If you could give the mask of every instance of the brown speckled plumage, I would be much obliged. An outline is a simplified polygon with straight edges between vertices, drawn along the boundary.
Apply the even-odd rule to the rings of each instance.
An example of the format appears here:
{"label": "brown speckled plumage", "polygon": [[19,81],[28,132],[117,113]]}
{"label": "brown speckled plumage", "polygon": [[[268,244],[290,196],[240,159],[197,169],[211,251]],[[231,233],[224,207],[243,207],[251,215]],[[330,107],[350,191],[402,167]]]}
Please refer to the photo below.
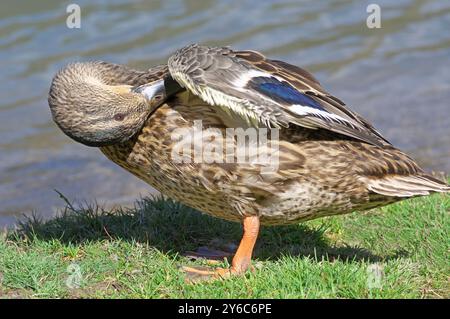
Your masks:
{"label": "brown speckled plumage", "polygon": [[198,100],[195,106],[186,105],[181,98],[174,98],[158,109],[147,121],[142,130],[130,141],[122,144],[102,147],[101,151],[110,159],[151,185],[162,193],[187,205],[214,216],[233,221],[240,221],[245,214],[255,214],[260,216],[262,224],[283,224],[297,222],[330,215],[346,213],[356,210],[363,210],[395,202],[403,198],[377,195],[367,189],[366,181],[392,174],[421,174],[421,170],[407,155],[390,146],[382,148],[359,141],[341,137],[324,130],[310,130],[302,128],[288,129],[282,132],[280,139],[280,159],[279,170],[273,173],[261,175],[259,170],[249,164],[192,163],[188,164],[174,163],[171,158],[173,131],[183,127],[189,128],[193,126],[193,121],[208,118],[208,122],[212,126],[224,131],[223,114],[217,114],[214,109]]}
{"label": "brown speckled plumage", "polygon": [[[187,58],[177,53],[173,59],[180,63],[186,59],[194,64],[188,68],[196,81],[191,82],[183,72],[177,76],[187,88],[171,97],[147,118],[141,129],[137,131],[131,139],[101,147],[101,151],[111,160],[168,196],[208,214],[231,221],[241,221],[244,216],[259,215],[262,224],[270,225],[292,223],[329,215],[340,214],[377,207],[410,197],[449,190],[447,185],[425,174],[412,159],[392,146],[366,121],[346,107],[343,102],[326,92],[315,78],[304,70],[281,61],[269,60],[259,53],[251,51],[233,51],[221,48],[210,51],[226,57],[217,68],[214,55],[210,56],[200,49],[202,55]],[[223,71],[224,91],[234,92],[234,82],[225,78],[240,75],[224,71],[227,64],[231,70],[255,68],[259,71],[270,72],[286,80],[294,87],[322,104],[329,114],[342,116],[340,121],[312,116],[293,118],[286,104],[282,113],[272,105],[259,106],[245,116],[260,114],[266,119],[259,124],[281,121],[279,144],[280,153],[278,170],[263,174],[259,168],[247,163],[178,163],[174,162],[171,155],[175,143],[172,138],[176,129],[193,127],[195,120],[202,120],[204,126],[224,132],[227,127],[237,127],[243,124],[236,120],[236,114],[214,104],[217,99],[211,98],[212,103],[207,103],[192,92],[192,85],[198,85],[208,100],[206,88],[220,84],[216,72]],[[148,82],[156,81],[168,75],[167,67],[162,66],[154,71],[150,70],[147,75],[116,66],[108,75],[117,82],[133,86],[143,85],[143,78]],[[53,111],[59,114],[68,111],[60,106],[57,101],[65,101],[60,97],[62,90],[58,87],[52,87],[50,103]],[[181,71],[169,63],[169,70]],[[256,125],[251,121],[244,121],[245,125]],[[234,138],[231,142],[237,148]]]}
{"label": "brown speckled plumage", "polygon": [[[99,147],[108,158],[152,186],[163,194],[215,217],[243,223],[243,236],[228,269],[218,268],[210,271],[203,268],[184,267],[188,281],[196,281],[202,278],[225,278],[233,274],[243,274],[249,267],[261,224],[272,225],[295,223],[321,217],[370,209],[408,198],[438,192],[449,192],[450,186],[425,174],[412,159],[392,146],[372,125],[350,109],[341,101],[325,91],[313,76],[301,68],[279,61],[266,59],[262,54],[252,51],[234,51],[228,48],[214,48],[192,45],[180,50],[170,57],[167,66],[161,66],[142,72],[107,63],[75,63],[61,70],[55,77],[50,88],[49,103],[53,118],[64,133],[83,144]],[[260,134],[256,140],[243,141],[241,136],[226,133],[233,128],[242,132],[257,128],[258,133],[276,127],[278,135],[265,134],[271,141],[261,148]],[[211,152],[200,151],[202,158],[196,158],[197,150],[206,145]],[[243,149],[249,150],[247,160],[242,161],[239,155]],[[273,153],[278,155],[265,165],[259,160],[272,158]],[[217,252],[207,253],[203,248],[203,255],[219,257]],[[194,134],[200,120],[201,124],[200,134]]]}

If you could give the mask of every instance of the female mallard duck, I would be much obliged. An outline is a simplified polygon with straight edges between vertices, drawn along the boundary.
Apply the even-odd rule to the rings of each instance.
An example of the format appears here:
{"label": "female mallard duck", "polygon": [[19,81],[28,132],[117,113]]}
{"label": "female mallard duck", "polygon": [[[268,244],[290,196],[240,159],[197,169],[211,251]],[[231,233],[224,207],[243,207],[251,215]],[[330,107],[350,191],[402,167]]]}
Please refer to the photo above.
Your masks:
{"label": "female mallard duck", "polygon": [[[142,72],[103,62],[73,63],[59,71],[54,78],[49,92],[49,103],[54,120],[67,135],[84,144],[99,147],[108,158],[168,196],[213,216],[243,223],[244,233],[230,268],[203,272],[194,268],[185,269],[192,274],[199,273],[221,277],[231,274],[240,274],[248,269],[260,224],[270,225],[295,223],[320,217],[373,208],[416,196],[449,191],[448,185],[425,174],[412,159],[394,147],[368,122],[345,106],[342,101],[326,92],[312,75],[303,69],[278,60],[269,60],[256,51],[234,51],[228,48],[213,48],[197,45],[191,45],[176,52],[165,65]],[[181,161],[176,157],[181,139],[185,145],[193,142],[195,148],[201,143],[212,143],[218,135],[225,136],[223,143],[235,151],[242,151],[250,143],[242,143],[234,136],[225,134],[229,128],[278,128],[278,138],[271,136],[270,141],[275,147],[263,148],[257,152],[272,156],[276,149],[277,161],[275,169],[270,169],[253,159],[239,162],[235,154],[226,160],[199,160],[195,156],[196,151],[183,153]],[[215,134],[188,134],[201,121],[203,129]]]}

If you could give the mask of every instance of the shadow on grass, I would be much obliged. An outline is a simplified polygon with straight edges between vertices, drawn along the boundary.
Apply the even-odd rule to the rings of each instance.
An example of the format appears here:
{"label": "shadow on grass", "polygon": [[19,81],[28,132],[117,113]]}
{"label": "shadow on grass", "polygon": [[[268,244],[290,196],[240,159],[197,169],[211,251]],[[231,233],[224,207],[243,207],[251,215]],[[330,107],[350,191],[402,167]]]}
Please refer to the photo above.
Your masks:
{"label": "shadow on grass", "polygon": [[[133,241],[147,244],[167,254],[182,254],[189,250],[194,250],[201,246],[207,246],[211,248],[220,249],[226,244],[239,242],[242,232],[241,225],[211,217],[169,199],[155,198],[138,201],[134,209],[119,209],[112,211],[107,211],[96,205],[89,206],[76,210],[67,200],[67,207],[56,217],[45,222],[35,216],[29,217],[19,223],[18,228],[8,234],[8,240],[58,240],[64,243],[78,244],[106,240],[111,240]],[[373,254],[368,249],[353,247],[336,247],[331,245],[324,235],[326,227],[314,229],[304,225],[292,225],[288,226],[263,227],[261,231],[254,255],[259,260],[277,259],[281,256],[306,256],[322,260],[340,260],[351,262],[364,260],[374,262],[405,256],[405,252],[398,252],[393,255],[381,257]]]}

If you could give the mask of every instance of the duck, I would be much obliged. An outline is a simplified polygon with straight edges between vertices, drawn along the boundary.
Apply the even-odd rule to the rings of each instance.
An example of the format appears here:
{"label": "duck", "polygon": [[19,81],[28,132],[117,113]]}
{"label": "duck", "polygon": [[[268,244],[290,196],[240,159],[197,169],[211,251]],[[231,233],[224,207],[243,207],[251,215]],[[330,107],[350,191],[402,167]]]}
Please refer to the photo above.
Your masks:
{"label": "duck", "polygon": [[54,122],[67,136],[85,145],[98,148],[109,159],[165,195],[208,215],[243,224],[243,235],[229,267],[206,269],[199,267],[184,267],[187,276],[193,278],[223,278],[243,274],[251,268],[252,255],[261,226],[293,224],[327,216],[359,212],[415,197],[450,192],[449,184],[424,172],[412,158],[394,146],[364,118],[349,108],[343,101],[327,92],[313,75],[304,69],[279,60],[270,59],[256,51],[192,44],[178,50],[170,56],[167,63],[142,71],[103,61],[70,63],[54,75],[49,92],[48,101]]}

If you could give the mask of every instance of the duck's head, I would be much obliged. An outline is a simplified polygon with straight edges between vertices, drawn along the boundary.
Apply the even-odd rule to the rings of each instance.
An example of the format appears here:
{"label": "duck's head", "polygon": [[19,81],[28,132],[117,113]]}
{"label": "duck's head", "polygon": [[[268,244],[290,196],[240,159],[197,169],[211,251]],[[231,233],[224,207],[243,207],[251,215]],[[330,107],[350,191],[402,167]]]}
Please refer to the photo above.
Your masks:
{"label": "duck's head", "polygon": [[[163,102],[166,96],[164,81],[161,76],[149,76],[142,72],[132,70],[122,66],[101,62],[72,63],[58,72],[53,79],[50,89],[48,101],[54,121],[66,135],[83,144],[96,147],[110,145],[126,141],[139,132],[150,113]],[[139,86],[143,82],[147,84]]]}

